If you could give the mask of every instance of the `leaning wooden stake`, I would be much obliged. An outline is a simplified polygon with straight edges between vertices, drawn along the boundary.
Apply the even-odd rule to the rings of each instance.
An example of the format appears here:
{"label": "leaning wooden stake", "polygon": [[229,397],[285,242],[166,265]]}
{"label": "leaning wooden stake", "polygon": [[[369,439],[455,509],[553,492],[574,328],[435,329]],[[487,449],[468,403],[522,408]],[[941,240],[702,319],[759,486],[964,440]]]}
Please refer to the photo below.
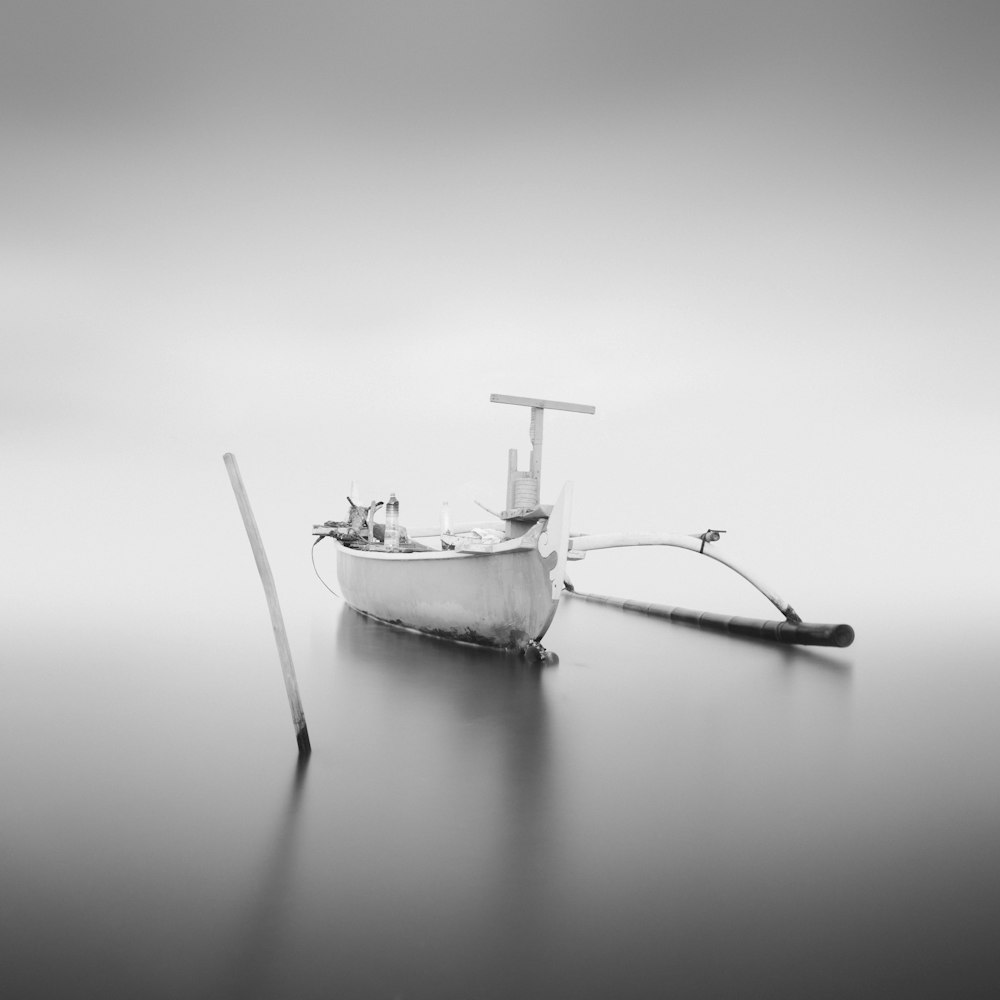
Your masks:
{"label": "leaning wooden stake", "polygon": [[227,453],[223,456],[248,536],[266,596],[294,726],[300,756],[311,754],[311,746],[287,637],[273,577],[245,487],[234,454]]}

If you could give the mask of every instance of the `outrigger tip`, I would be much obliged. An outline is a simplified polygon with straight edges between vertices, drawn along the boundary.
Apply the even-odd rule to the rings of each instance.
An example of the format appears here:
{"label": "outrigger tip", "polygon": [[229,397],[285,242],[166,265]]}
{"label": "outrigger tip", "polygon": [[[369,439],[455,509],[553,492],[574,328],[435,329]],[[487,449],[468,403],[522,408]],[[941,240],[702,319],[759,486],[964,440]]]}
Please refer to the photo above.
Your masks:
{"label": "outrigger tip", "polygon": [[841,648],[845,648],[851,645],[855,638],[855,631],[849,624],[840,624],[834,627],[831,636],[834,645]]}

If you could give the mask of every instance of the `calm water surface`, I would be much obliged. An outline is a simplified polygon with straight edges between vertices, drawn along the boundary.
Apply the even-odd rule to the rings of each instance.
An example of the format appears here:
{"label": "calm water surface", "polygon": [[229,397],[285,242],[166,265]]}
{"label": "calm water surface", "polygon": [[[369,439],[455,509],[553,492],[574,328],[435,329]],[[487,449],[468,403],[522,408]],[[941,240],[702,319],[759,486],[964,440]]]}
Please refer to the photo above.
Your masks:
{"label": "calm water surface", "polygon": [[566,598],[546,641],[560,662],[547,666],[386,629],[321,596],[307,634],[292,638],[315,753],[306,767],[296,767],[294,739],[262,604],[237,633],[203,624],[116,630],[79,621],[19,644],[2,709],[3,863],[0,890],[6,996],[494,998],[694,996],[987,996],[998,981],[995,932],[1000,923],[1000,801],[996,785],[998,684],[985,642],[933,631],[916,642],[902,620],[853,620],[859,641],[847,651],[794,650],[710,635]]}

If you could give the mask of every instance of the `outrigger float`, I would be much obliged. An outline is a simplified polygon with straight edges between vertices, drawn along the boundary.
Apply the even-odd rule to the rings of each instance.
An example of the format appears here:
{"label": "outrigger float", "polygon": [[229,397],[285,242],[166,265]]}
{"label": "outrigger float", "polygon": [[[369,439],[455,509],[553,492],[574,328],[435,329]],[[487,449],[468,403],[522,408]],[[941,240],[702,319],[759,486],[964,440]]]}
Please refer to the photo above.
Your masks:
{"label": "outrigger float", "polygon": [[[492,523],[407,530],[395,523],[398,506],[375,501],[364,507],[349,496],[347,519],[314,526],[315,545],[325,537],[335,540],[337,574],[343,599],[351,608],[380,622],[451,640],[545,656],[541,641],[552,622],[563,594],[642,612],[708,630],[790,644],[848,647],[855,636],[851,625],[805,623],[788,602],[728,556],[719,545],[722,531],[713,529],[689,535],[649,533],[582,534],[570,532],[571,483],[566,483],[553,506],[539,503],[544,412],[548,409],[593,414],[595,406],[495,394],[491,402],[531,407],[530,435],[532,448],[528,470],[519,471],[516,448],[509,451],[506,507]],[[775,606],[783,617],[773,621],[723,615],[582,593],[574,589],[566,577],[567,562],[583,559],[589,550],[663,545],[684,549],[715,559],[744,578]],[[375,514],[385,506],[386,523],[375,524]]]}

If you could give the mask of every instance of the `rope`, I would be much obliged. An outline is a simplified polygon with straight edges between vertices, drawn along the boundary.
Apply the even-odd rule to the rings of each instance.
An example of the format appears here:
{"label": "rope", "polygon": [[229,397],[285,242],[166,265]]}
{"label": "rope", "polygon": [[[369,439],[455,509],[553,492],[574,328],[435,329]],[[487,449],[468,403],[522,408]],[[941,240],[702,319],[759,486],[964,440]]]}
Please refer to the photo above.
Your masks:
{"label": "rope", "polygon": [[539,488],[538,480],[527,476],[519,478],[514,480],[514,509],[520,509],[524,508],[531,509],[538,505],[539,499]]}
{"label": "rope", "polygon": [[344,599],[335,591],[324,581],[319,572],[315,562],[315,548],[319,541],[328,536],[324,535],[319,535],[311,548],[311,559],[314,571],[321,584],[332,594],[339,599]]}

